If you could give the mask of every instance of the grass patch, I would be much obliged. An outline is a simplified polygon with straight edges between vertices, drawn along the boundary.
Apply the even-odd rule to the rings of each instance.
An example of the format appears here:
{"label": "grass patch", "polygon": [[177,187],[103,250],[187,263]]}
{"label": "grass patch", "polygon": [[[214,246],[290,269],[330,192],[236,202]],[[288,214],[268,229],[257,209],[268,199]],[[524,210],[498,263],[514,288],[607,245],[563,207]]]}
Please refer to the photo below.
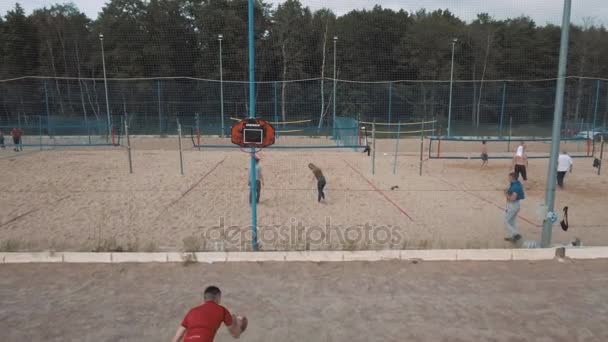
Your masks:
{"label": "grass patch", "polygon": [[189,236],[183,239],[183,252],[191,253],[198,252],[202,250],[203,244],[201,239],[195,236]]}
{"label": "grass patch", "polygon": [[0,252],[16,252],[20,250],[23,246],[22,242],[18,240],[12,239],[7,239],[9,240],[5,240],[0,243]]}
{"label": "grass patch", "polygon": [[152,253],[157,252],[160,250],[156,242],[152,241],[149,241],[144,245],[143,250],[144,252],[148,253]]}
{"label": "grass patch", "polygon": [[123,247],[119,245],[114,237],[110,237],[112,238],[102,239],[98,240],[96,245],[92,251],[95,252],[123,252],[127,251]]}

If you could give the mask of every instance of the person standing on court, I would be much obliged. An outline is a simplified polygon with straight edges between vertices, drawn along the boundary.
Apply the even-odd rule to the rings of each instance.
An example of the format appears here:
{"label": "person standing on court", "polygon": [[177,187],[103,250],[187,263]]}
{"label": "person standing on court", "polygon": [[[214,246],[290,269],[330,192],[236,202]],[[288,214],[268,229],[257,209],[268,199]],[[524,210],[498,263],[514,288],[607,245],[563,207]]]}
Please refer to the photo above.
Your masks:
{"label": "person standing on court", "polygon": [[181,324],[178,328],[171,342],[212,342],[221,324],[224,323],[228,329],[232,337],[237,338],[245,331],[248,323],[247,318],[233,315],[224,307],[220,305],[221,297],[221,290],[215,286],[208,286],[204,292],[204,303],[197,307],[191,309],[184,318]]}
{"label": "person standing on court", "polygon": [[482,162],[482,168],[488,165],[488,154],[486,142],[485,140],[482,140],[481,158]]}
{"label": "person standing on court", "polygon": [[14,147],[14,151],[17,152],[21,150],[22,152],[21,139],[23,132],[21,129],[17,128],[13,128],[11,131],[11,135],[13,139]]}
{"label": "person standing on court", "polygon": [[320,168],[311,163],[310,162],[308,166],[311,171],[312,171],[314,179],[317,181],[318,197],[318,202],[321,202],[321,200],[325,200],[324,188],[326,185],[326,180]]}
{"label": "person standing on court", "polygon": [[558,157],[557,176],[557,184],[562,190],[564,186],[564,179],[567,172],[572,172],[573,160],[567,153],[564,149]]}
{"label": "person standing on court", "polygon": [[[264,183],[264,179],[262,174],[262,170],[259,163],[260,163],[260,159],[257,155],[253,158],[255,159],[256,167],[256,203],[258,203],[259,205],[260,200],[261,188]],[[250,180],[248,184],[250,189],[249,198],[249,202],[251,205],[252,201],[253,196],[251,188],[251,183]]]}
{"label": "person standing on court", "polygon": [[4,150],[5,148],[5,139],[4,134],[0,129],[0,148]]}
{"label": "person standing on court", "polygon": [[521,236],[518,230],[516,222],[517,217],[520,210],[520,204],[521,200],[525,199],[525,196],[522,184],[519,181],[516,173],[512,171],[509,175],[509,187],[505,192],[507,204],[505,212],[505,225],[508,235],[504,240],[515,243],[521,239]]}
{"label": "person standing on court", "polygon": [[526,146],[524,141],[521,141],[519,146],[518,146],[515,154],[513,158],[513,169],[517,179],[521,176],[524,182],[527,182],[527,172],[528,160],[526,152]]}

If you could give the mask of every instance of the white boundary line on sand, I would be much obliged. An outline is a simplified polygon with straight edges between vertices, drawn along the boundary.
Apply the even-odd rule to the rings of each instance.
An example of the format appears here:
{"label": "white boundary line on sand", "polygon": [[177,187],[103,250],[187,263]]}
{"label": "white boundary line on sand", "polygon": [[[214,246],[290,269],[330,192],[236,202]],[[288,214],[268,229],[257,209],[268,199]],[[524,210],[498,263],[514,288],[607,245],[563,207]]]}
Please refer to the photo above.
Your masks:
{"label": "white boundary line on sand", "polygon": [[569,248],[523,249],[487,249],[435,250],[390,250],[368,251],[298,251],[276,252],[207,252],[191,253],[169,252],[147,253],[89,253],[67,252],[0,253],[0,264],[33,263],[173,263],[187,262],[208,263],[243,262],[337,262],[360,261],[402,260],[439,261],[496,261],[529,260],[554,260],[558,254],[573,259],[608,259],[608,247],[573,247]]}

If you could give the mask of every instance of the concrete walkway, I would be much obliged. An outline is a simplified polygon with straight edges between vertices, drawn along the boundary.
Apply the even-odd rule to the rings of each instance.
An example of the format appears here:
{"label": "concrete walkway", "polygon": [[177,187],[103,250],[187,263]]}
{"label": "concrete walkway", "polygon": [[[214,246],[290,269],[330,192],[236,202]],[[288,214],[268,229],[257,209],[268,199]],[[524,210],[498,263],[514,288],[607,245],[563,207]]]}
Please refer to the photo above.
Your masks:
{"label": "concrete walkway", "polygon": [[[558,261],[431,262],[421,261],[337,262],[266,262],[197,264],[163,263],[129,264],[0,264],[0,341],[168,341],[187,310],[199,303],[204,286],[216,284],[224,291],[223,303],[233,312],[247,314],[251,323],[241,341],[585,341],[608,341],[608,260],[565,260]],[[216,341],[231,341],[222,327]]]}

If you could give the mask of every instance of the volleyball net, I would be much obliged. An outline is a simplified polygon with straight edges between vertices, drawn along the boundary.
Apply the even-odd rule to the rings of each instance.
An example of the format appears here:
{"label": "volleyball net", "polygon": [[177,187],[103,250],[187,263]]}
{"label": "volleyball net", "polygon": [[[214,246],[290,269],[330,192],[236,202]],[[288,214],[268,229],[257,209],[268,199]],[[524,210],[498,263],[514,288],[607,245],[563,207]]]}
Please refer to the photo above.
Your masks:
{"label": "volleyball net", "polygon": [[[522,142],[525,143],[527,156],[531,159],[545,159],[550,157],[551,146],[552,142],[551,138],[536,137],[461,137],[430,136],[429,140],[428,159],[481,159],[482,150],[487,151],[489,159],[511,159],[516,149]],[[591,139],[566,137],[560,139],[560,151],[566,152],[571,156],[575,158],[585,158],[594,156],[598,146]]]}
{"label": "volleyball net", "polygon": [[[356,149],[362,147],[359,143],[358,121],[356,119],[347,117],[337,117],[335,123],[335,127],[319,127],[311,120],[277,121],[269,121],[275,128],[276,141],[274,145],[268,148],[283,149]],[[232,144],[230,138],[230,128],[232,124],[241,120],[242,118],[230,117],[230,125],[226,125],[224,129],[216,125],[208,125],[195,118],[195,124],[190,128],[191,139],[194,148],[237,148],[237,146]]]}
{"label": "volleyball net", "polygon": [[48,117],[43,115],[24,115],[19,117],[18,121],[0,125],[0,131],[2,131],[5,137],[5,144],[9,145],[13,140],[8,138],[13,130],[21,132],[20,146],[27,148],[36,148],[45,149],[57,147],[65,148],[76,147],[105,147],[120,146],[124,139],[124,117],[117,115],[111,117],[109,126],[107,120],[90,118],[89,119]]}

